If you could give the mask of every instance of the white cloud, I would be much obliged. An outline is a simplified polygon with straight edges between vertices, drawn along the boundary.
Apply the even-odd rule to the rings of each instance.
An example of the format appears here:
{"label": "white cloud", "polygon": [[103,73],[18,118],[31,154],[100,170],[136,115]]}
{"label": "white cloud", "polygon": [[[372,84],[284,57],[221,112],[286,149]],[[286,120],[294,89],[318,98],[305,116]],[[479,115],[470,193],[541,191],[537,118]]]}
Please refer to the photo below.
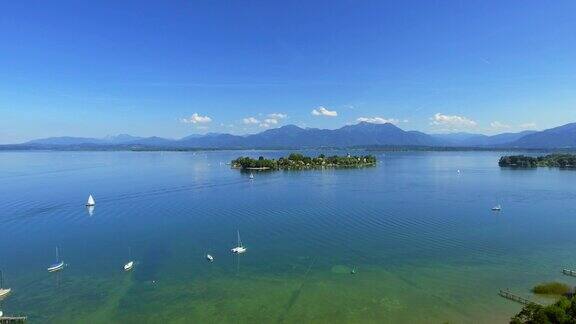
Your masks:
{"label": "white cloud", "polygon": [[264,128],[268,128],[274,125],[276,125],[280,122],[279,119],[285,118],[288,116],[284,114],[268,114],[270,118],[266,118],[262,120],[260,120],[254,117],[251,117],[243,118],[242,122],[246,125],[257,125],[260,127]]}
{"label": "white cloud", "polygon": [[202,116],[196,113],[195,113],[190,116],[190,117],[181,119],[181,122],[186,123],[199,124],[208,123],[212,121],[212,120],[210,117],[206,116]]}
{"label": "white cloud", "polygon": [[271,118],[269,118],[264,120],[258,125],[263,128],[268,128],[274,125],[278,124],[279,121],[277,119]]}
{"label": "white cloud", "polygon": [[257,124],[261,122],[257,119],[253,117],[246,117],[248,118],[243,118],[243,123],[248,125],[253,124]]}
{"label": "white cloud", "polygon": [[490,123],[490,127],[496,130],[510,129],[511,127],[510,125],[502,123],[498,121],[494,121]]}
{"label": "white cloud", "polygon": [[331,111],[322,106],[320,106],[317,108],[312,110],[312,115],[319,116],[331,117],[335,117],[339,115],[338,114],[336,111]]}
{"label": "white cloud", "polygon": [[268,115],[269,118],[277,120],[282,119],[284,119],[288,117],[287,114],[279,113],[272,113]]}
{"label": "white cloud", "polygon": [[445,115],[441,113],[437,113],[430,119],[432,120],[431,125],[440,126],[450,130],[456,130],[476,127],[478,125],[475,121],[463,116],[451,115]]}
{"label": "white cloud", "polygon": [[360,117],[355,121],[360,122],[366,122],[376,124],[384,124],[386,123],[397,124],[401,121],[400,120],[392,118],[386,119],[388,118],[378,117]]}
{"label": "white cloud", "polygon": [[536,129],[537,126],[536,123],[530,122],[532,123],[528,123],[520,124],[519,126],[520,128],[525,130]]}

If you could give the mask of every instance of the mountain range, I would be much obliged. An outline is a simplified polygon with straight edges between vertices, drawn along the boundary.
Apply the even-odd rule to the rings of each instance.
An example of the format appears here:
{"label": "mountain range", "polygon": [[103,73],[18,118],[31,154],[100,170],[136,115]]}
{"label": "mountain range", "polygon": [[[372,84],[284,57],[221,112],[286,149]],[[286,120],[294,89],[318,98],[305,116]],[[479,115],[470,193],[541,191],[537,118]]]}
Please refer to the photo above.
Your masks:
{"label": "mountain range", "polygon": [[576,122],[543,131],[527,131],[516,133],[505,133],[491,136],[479,134],[461,133],[439,134],[428,134],[416,131],[405,131],[390,123],[376,124],[362,122],[354,125],[349,125],[336,129],[303,128],[293,125],[289,125],[245,136],[216,133],[210,133],[203,135],[192,135],[178,139],[169,139],[158,137],[137,137],[125,134],[100,138],[64,137],[55,137],[33,140],[23,144],[3,145],[2,148],[57,149],[106,149],[111,148],[150,149],[239,149],[262,148],[306,148],[331,147],[393,146],[494,148],[545,149],[576,148]]}

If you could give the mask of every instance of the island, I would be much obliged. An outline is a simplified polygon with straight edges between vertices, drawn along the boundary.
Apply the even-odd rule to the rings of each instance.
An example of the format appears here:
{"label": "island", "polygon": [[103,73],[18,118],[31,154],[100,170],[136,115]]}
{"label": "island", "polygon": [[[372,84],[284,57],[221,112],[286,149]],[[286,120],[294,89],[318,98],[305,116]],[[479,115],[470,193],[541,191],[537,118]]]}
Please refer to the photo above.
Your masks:
{"label": "island", "polygon": [[239,157],[231,162],[231,167],[243,170],[298,170],[324,168],[353,168],[373,166],[376,165],[376,157],[372,155],[358,156],[352,156],[349,154],[346,156],[326,156],[322,153],[316,157],[305,156],[299,153],[293,153],[288,156],[277,159],[267,159],[261,156],[257,159],[246,157]]}
{"label": "island", "polygon": [[576,168],[576,155],[572,154],[552,154],[548,155],[535,157],[520,155],[506,156],[502,156],[499,161],[499,166],[502,167],[527,168],[546,167],[571,168]]}

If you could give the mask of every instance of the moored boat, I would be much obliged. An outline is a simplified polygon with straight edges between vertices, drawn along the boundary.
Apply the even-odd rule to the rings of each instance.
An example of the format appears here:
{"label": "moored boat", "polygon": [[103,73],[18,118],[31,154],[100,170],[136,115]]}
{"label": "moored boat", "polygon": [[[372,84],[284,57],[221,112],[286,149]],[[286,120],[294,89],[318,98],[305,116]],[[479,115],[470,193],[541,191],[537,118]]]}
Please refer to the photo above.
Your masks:
{"label": "moored boat", "polygon": [[90,194],[87,201],[86,206],[88,207],[95,206],[95,201],[92,195]]}
{"label": "moored boat", "polygon": [[59,251],[57,246],[56,248],[56,262],[50,265],[47,269],[48,272],[54,272],[62,270],[64,267],[65,266],[64,261],[60,261],[59,258]]}
{"label": "moored boat", "polygon": [[231,249],[231,252],[236,254],[240,254],[245,253],[247,249],[243,246],[242,241],[241,241],[239,232],[238,230],[237,235],[238,241],[237,246]]}
{"label": "moored boat", "polygon": [[135,262],[131,261],[129,262],[124,265],[124,270],[126,271],[130,271],[133,267],[134,263]]}
{"label": "moored boat", "polygon": [[3,283],[3,273],[4,272],[0,271],[0,299],[2,299],[7,296],[11,293],[11,289],[9,288],[4,288]]}
{"label": "moored boat", "polygon": [[124,266],[124,271],[129,271],[133,268],[134,264],[134,261],[131,260],[131,249],[129,246],[129,262],[127,262]]}

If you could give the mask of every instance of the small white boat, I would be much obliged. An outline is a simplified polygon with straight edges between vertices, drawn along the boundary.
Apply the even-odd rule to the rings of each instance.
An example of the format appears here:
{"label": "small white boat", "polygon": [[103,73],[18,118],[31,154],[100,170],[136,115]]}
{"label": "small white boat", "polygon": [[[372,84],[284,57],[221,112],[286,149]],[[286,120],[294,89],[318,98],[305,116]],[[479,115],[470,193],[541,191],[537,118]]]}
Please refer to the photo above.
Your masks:
{"label": "small white boat", "polygon": [[49,266],[47,269],[48,272],[54,272],[62,270],[64,267],[64,263],[62,260],[61,262],[55,263]]}
{"label": "small white boat", "polygon": [[90,194],[87,201],[86,205],[87,207],[94,206],[95,206],[95,201],[92,195]]}
{"label": "small white boat", "polygon": [[10,294],[11,290],[10,288],[5,288],[7,289],[1,288],[0,289],[0,299],[2,299],[8,295]]}
{"label": "small white boat", "polygon": [[134,264],[134,261],[131,261],[131,249],[129,246],[129,259],[130,261],[124,265],[124,271],[129,271],[133,268]]}
{"label": "small white boat", "polygon": [[129,271],[133,268],[134,262],[132,261],[129,262],[124,265],[124,271]]}
{"label": "small white boat", "polygon": [[502,209],[501,205],[497,205],[491,208],[493,209],[490,210],[495,211],[501,211]]}
{"label": "small white boat", "polygon": [[58,247],[56,247],[56,263],[50,265],[47,269],[48,272],[54,272],[59,271],[63,269],[65,265],[63,261],[59,261],[59,254]]}
{"label": "small white boat", "polygon": [[208,254],[206,254],[206,258],[209,262],[213,262],[214,261],[214,257],[212,255]]}
{"label": "small white boat", "polygon": [[230,250],[232,251],[230,252],[237,254],[241,254],[246,252],[247,250],[243,245],[241,241],[239,231],[237,233],[238,241],[238,245]]}
{"label": "small white boat", "polygon": [[254,178],[254,177],[253,173],[250,173],[249,178],[251,180],[255,179]]}
{"label": "small white boat", "polygon": [[3,285],[3,274],[1,270],[0,273],[0,300],[4,298],[5,297],[10,294],[11,290],[10,288],[4,288]]}

